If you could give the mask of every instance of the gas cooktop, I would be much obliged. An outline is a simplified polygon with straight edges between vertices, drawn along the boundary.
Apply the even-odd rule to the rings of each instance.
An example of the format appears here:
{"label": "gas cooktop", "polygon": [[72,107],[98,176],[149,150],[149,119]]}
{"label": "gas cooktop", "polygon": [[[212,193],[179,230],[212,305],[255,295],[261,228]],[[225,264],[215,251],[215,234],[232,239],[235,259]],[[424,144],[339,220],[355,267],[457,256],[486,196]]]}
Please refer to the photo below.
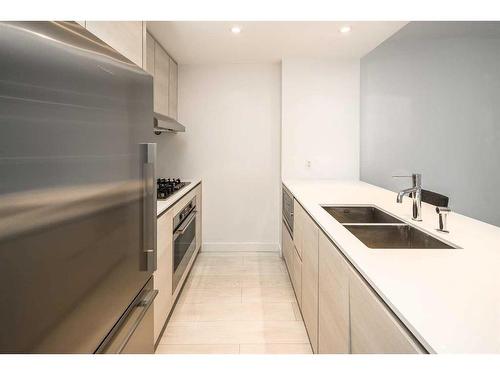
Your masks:
{"label": "gas cooktop", "polygon": [[163,178],[157,178],[157,199],[162,200],[166,199],[177,192],[177,191],[181,189],[185,186],[189,184],[189,182],[182,182],[179,178],[175,179],[167,178],[169,179]]}

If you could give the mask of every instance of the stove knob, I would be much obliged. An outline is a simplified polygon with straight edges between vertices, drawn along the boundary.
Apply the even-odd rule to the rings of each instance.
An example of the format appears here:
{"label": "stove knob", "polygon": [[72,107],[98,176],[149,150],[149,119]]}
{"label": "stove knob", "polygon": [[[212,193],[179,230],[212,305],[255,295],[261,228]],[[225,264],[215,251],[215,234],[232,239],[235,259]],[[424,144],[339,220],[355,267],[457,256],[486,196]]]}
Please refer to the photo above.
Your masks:
{"label": "stove knob", "polygon": [[179,178],[175,180],[176,184],[180,184],[181,182],[181,181]]}

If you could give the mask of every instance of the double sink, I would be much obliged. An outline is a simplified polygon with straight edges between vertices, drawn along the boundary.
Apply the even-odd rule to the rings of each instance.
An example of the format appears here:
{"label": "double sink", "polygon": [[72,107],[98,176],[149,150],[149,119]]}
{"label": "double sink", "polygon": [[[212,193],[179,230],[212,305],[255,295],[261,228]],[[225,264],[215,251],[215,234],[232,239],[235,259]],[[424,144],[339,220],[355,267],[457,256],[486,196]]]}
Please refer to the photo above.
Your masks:
{"label": "double sink", "polygon": [[455,249],[456,247],[450,245],[420,230],[381,210],[374,206],[322,206],[327,212],[369,248],[376,249],[388,249],[392,248],[401,249]]}

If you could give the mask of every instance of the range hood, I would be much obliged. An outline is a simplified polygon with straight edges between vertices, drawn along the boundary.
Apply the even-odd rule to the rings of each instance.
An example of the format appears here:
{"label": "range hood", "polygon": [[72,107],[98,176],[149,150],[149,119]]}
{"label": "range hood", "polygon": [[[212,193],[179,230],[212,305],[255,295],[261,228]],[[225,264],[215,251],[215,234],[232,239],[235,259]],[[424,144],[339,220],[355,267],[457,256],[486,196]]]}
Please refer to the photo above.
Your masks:
{"label": "range hood", "polygon": [[175,132],[173,133],[181,132],[185,132],[185,126],[181,124],[176,120],[168,116],[156,112],[155,111],[153,115],[154,119],[154,133],[158,135],[165,132]]}

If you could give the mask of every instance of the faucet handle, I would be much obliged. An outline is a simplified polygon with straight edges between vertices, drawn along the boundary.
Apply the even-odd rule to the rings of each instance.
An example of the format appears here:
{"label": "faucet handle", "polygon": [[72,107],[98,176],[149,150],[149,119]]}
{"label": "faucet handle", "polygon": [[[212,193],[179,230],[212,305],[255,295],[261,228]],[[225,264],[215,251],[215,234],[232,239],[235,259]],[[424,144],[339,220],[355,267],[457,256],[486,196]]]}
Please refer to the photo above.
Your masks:
{"label": "faucet handle", "polygon": [[394,175],[391,177],[396,178],[412,178],[421,177],[421,174],[419,173],[413,173],[410,175]]}
{"label": "faucet handle", "polygon": [[412,178],[413,182],[413,184],[415,187],[419,187],[421,186],[422,176],[420,173],[413,173],[410,175],[394,175],[391,177],[396,178]]}

